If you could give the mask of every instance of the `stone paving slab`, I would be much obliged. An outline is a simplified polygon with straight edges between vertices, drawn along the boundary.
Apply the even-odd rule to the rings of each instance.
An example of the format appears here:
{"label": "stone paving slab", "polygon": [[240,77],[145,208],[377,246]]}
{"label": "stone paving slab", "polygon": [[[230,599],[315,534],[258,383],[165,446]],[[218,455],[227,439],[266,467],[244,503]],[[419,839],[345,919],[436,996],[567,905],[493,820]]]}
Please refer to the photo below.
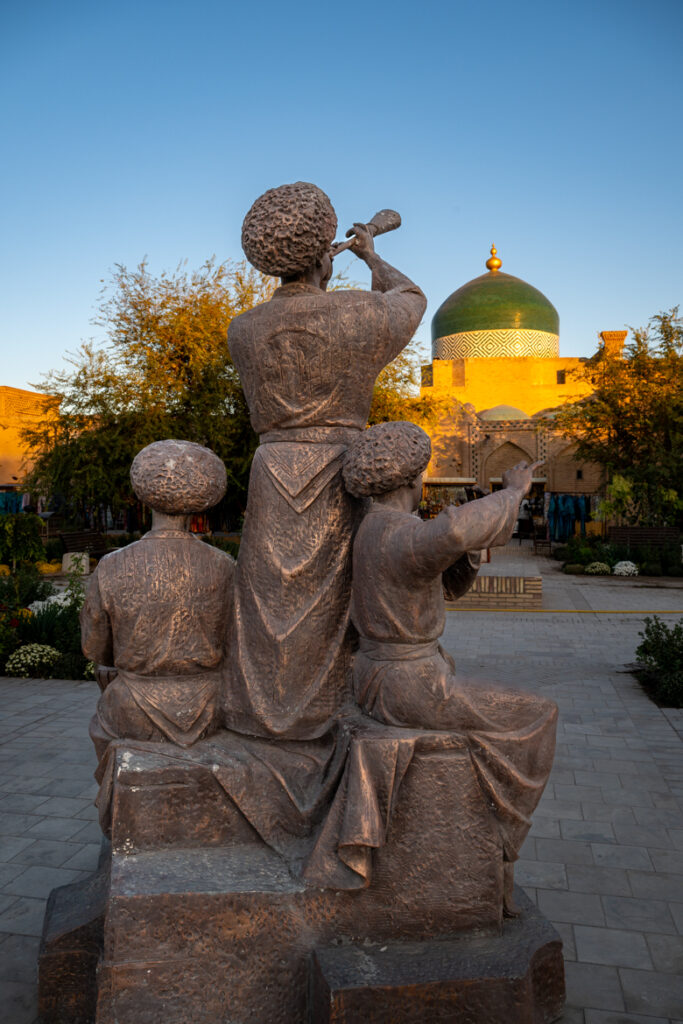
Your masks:
{"label": "stone paving slab", "polygon": [[[559,930],[564,942],[569,997],[562,1024],[683,1024],[683,717],[654,706],[622,666],[633,661],[644,614],[658,608],[666,622],[678,621],[683,603],[683,586],[640,587],[630,581],[588,580],[563,576],[549,560],[541,558],[545,596],[569,612],[448,612],[444,643],[455,658],[461,678],[534,690],[556,699],[561,710],[555,766],[516,870],[518,879]],[[33,1024],[37,1019],[35,961],[49,883],[83,876],[96,867],[100,833],[92,809],[94,757],[86,731],[99,692],[93,683],[0,679],[0,990],[3,1024]],[[524,545],[512,555],[524,559]],[[590,610],[617,608],[605,615]]]}
{"label": "stone paving slab", "polygon": [[[543,569],[545,612],[449,612],[444,640],[463,678],[533,690],[555,699],[560,707],[557,753],[553,771],[516,869],[519,881],[559,930],[565,945],[568,998],[563,1024],[678,1024],[683,1018],[683,784],[683,749],[680,713],[656,708],[623,666],[634,661],[644,616],[655,610],[671,625],[683,615],[683,582],[663,587],[562,576],[553,565]],[[617,610],[602,615],[592,611],[612,608]]]}
{"label": "stone paving slab", "polygon": [[0,679],[0,960],[0,1018],[4,1024],[29,1024],[37,1020],[36,960],[47,896],[53,886],[84,877],[96,867],[99,850],[99,835],[96,842],[83,832],[92,824],[94,791],[92,773],[96,762],[86,733],[98,694],[96,684],[67,681],[31,681]]}

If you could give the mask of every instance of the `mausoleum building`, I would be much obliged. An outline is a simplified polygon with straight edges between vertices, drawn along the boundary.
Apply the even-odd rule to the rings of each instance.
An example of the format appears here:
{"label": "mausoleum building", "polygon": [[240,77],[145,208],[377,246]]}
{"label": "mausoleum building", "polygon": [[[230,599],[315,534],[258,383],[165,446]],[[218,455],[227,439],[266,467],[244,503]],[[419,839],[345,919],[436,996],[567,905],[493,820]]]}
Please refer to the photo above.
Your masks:
{"label": "mausoleum building", "polygon": [[[501,261],[493,245],[486,272],[457,289],[440,305],[432,321],[432,362],[422,367],[422,393],[454,400],[432,433],[433,454],[425,479],[425,498],[436,502],[457,500],[458,491],[473,486],[495,490],[501,486],[502,471],[520,460],[545,460],[535,479],[531,500],[534,513],[541,514],[545,493],[595,496],[603,486],[602,470],[597,465],[573,460],[574,447],[553,428],[553,410],[568,401],[577,401],[591,391],[574,373],[583,361],[578,357],[560,357],[558,312],[548,298],[532,285],[501,270]],[[600,339],[608,352],[621,351],[627,332],[603,332]]]}

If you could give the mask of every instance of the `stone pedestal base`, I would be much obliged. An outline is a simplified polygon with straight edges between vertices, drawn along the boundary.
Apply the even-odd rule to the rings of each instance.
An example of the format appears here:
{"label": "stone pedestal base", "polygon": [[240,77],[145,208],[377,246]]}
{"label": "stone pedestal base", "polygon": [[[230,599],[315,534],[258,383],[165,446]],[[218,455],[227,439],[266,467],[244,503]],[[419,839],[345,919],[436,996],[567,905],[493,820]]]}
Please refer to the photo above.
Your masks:
{"label": "stone pedestal base", "polygon": [[515,894],[523,915],[505,922],[501,935],[492,937],[465,936],[454,939],[367,946],[330,947],[313,951],[310,1021],[321,1024],[422,1024],[434,1022],[474,1022],[484,1024],[547,1024],[561,1017],[565,997],[561,939],[556,931],[519,889]]}
{"label": "stone pedestal base", "polygon": [[[565,997],[561,939],[520,889],[514,894],[522,916],[504,922],[501,934],[470,933],[455,937],[396,942],[389,939],[348,941],[354,929],[335,905],[334,893],[301,894],[270,860],[256,857],[238,863],[213,865],[230,871],[226,882],[232,889],[193,901],[190,892],[174,892],[179,886],[178,863],[155,876],[170,883],[154,907],[140,893],[118,924],[129,932],[131,959],[100,958],[104,931],[103,900],[105,875],[54,891],[48,909],[40,960],[40,1007],[43,1024],[156,1024],[162,1006],[164,1024],[248,1024],[425,1024],[460,1021],[470,1024],[547,1024],[560,1018]],[[193,872],[204,876],[205,889],[226,888],[217,877],[210,884],[211,865],[195,855]],[[378,919],[370,923],[377,934],[388,931]],[[368,921],[355,927],[367,933]]]}
{"label": "stone pedestal base", "polygon": [[103,955],[98,972],[98,1024],[158,1024],[159,1006],[164,1006],[164,1024],[248,1024],[300,1024],[317,1022],[310,1009],[311,956],[316,949],[384,944],[401,938],[417,942],[463,929],[499,935],[500,923],[490,918],[488,905],[474,900],[468,915],[451,916],[447,889],[438,906],[434,897],[419,910],[419,893],[408,887],[402,900],[397,888],[377,885],[354,892],[311,888],[292,876],[280,856],[264,847],[235,846],[205,849],[148,851],[123,857],[114,854],[105,926]]}
{"label": "stone pedestal base", "polygon": [[39,954],[39,1009],[42,1024],[92,1024],[95,1018],[97,999],[97,970],[102,954],[105,912],[109,893],[109,844],[104,841],[99,870],[84,880],[54,889],[50,895],[46,910]]}
{"label": "stone pedestal base", "polygon": [[518,920],[503,921],[503,862],[500,841],[491,810],[482,799],[466,749],[416,751],[403,780],[383,845],[373,851],[371,884],[359,890],[317,888],[305,882],[293,863],[266,846],[215,782],[210,765],[190,762],[174,747],[166,758],[160,744],[149,750],[122,749],[117,755],[112,788],[112,847],[110,879],[58,889],[50,900],[41,951],[40,1010],[46,1024],[89,1024],[96,990],[96,1024],[237,1024],[416,1023],[457,1020],[472,1024],[547,1024],[560,1014],[564,993],[561,940],[521,892],[516,895],[524,911]]}

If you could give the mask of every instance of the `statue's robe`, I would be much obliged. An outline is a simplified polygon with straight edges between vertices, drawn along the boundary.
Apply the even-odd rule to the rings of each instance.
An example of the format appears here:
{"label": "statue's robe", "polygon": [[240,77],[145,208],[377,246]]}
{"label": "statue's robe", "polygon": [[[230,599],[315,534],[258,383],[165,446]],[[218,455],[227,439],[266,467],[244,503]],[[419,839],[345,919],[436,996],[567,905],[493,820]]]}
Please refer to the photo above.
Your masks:
{"label": "statue's robe", "polygon": [[359,635],[359,648],[354,657],[353,676],[355,696],[363,712],[388,725],[465,733],[484,800],[493,808],[499,824],[505,860],[514,861],[530,825],[530,817],[546,785],[554,754],[557,708],[552,701],[534,694],[492,688],[457,678],[452,658],[438,644],[446,622],[441,576],[473,550],[507,543],[517,518],[519,492],[506,489],[458,508],[448,507],[432,521],[423,522],[411,514],[376,501],[362,522],[354,544],[352,618]]}
{"label": "statue's robe", "polygon": [[349,696],[350,663],[349,616],[352,541],[366,504],[347,494],[340,475],[344,453],[366,424],[377,375],[408,344],[427,306],[422,290],[397,271],[380,261],[373,270],[373,291],[326,291],[300,282],[279,287],[271,300],[236,318],[229,328],[228,345],[242,382],[253,425],[262,442],[254,457],[237,571],[229,658],[226,662],[223,707],[224,724],[231,730],[258,737],[300,740],[324,737]]}
{"label": "statue's robe", "polygon": [[83,652],[97,664],[116,666],[117,674],[101,695],[90,731],[100,761],[112,739],[168,740],[186,748],[219,726],[220,667],[226,651],[226,612],[231,604],[234,561],[223,552],[208,545],[185,531],[151,530],[141,540],[103,557],[90,579],[81,616]]}

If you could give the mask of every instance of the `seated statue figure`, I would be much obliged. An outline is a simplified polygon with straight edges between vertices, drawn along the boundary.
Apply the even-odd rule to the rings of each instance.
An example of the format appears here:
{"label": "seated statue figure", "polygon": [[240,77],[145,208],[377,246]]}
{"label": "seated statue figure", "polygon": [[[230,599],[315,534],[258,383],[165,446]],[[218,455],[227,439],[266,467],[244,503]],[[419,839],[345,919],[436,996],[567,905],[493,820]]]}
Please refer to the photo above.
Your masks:
{"label": "seated statue figure", "polygon": [[[423,522],[414,515],[420,498],[422,474],[431,456],[430,439],[418,426],[405,423],[382,423],[367,430],[348,453],[343,471],[346,488],[355,496],[374,499],[357,533],[353,551],[352,620],[359,634],[359,646],[354,659],[353,680],[356,699],[365,713],[389,725],[465,732],[480,785],[497,818],[506,864],[513,863],[530,826],[530,817],[544,789],[553,761],[557,715],[557,705],[541,696],[469,683],[456,677],[454,662],[438,643],[446,622],[441,575],[473,550],[505,544],[511,538],[520,501],[531,486],[532,468],[523,463],[504,473],[502,490],[463,506],[446,508],[434,520]],[[506,909],[511,913],[512,867],[506,868]]]}
{"label": "seated statue figure", "polygon": [[189,534],[189,517],[217,504],[226,491],[226,473],[223,463],[212,451],[189,441],[167,440],[152,443],[138,453],[131,466],[131,481],[138,498],[152,508],[152,528],[142,539],[102,558],[91,578],[81,616],[83,652],[97,664],[115,666],[116,672],[101,696],[89,730],[101,765],[112,740],[121,739],[162,741],[167,740],[186,748],[218,728],[220,671],[226,648],[226,618],[231,604],[234,563],[230,556]]}

